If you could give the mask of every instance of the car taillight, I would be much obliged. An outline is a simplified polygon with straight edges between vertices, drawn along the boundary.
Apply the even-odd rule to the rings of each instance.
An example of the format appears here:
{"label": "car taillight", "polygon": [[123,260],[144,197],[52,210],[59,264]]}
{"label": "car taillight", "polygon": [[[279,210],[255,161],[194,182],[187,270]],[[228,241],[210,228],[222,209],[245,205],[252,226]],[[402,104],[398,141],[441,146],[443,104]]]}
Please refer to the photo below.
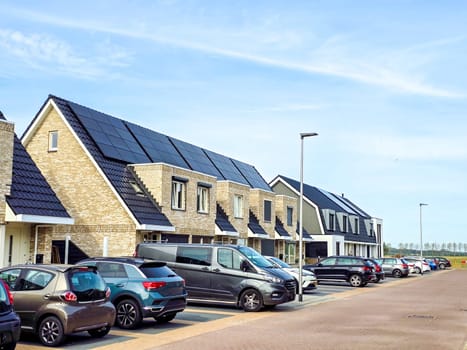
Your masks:
{"label": "car taillight", "polygon": [[405,269],[409,268],[408,267],[408,265],[406,264],[402,264],[402,268]]}
{"label": "car taillight", "polygon": [[365,265],[363,268],[364,271],[372,271],[372,268],[368,266]]}
{"label": "car taillight", "polygon": [[69,302],[73,302],[77,301],[77,297],[74,293],[70,291],[66,291],[66,292],[62,294],[62,296],[63,300]]}
{"label": "car taillight", "polygon": [[12,306],[14,303],[14,298],[7,283],[6,282],[2,280],[3,286],[4,284],[5,289],[7,292],[9,301]]}
{"label": "car taillight", "polygon": [[164,281],[145,281],[147,282],[143,282],[143,284],[144,288],[148,291],[160,288],[165,286],[166,284],[166,282]]}

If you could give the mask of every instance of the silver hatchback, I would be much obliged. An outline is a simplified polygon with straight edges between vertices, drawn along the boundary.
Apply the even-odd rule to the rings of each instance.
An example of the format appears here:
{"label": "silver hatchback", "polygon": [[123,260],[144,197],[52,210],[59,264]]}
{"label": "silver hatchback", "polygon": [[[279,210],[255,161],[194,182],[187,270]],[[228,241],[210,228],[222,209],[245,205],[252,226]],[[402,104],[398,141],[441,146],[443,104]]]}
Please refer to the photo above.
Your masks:
{"label": "silver hatchback", "polygon": [[385,276],[390,276],[398,278],[403,277],[407,277],[409,274],[409,268],[408,264],[404,259],[400,258],[381,258],[375,260],[381,264],[384,272]]}

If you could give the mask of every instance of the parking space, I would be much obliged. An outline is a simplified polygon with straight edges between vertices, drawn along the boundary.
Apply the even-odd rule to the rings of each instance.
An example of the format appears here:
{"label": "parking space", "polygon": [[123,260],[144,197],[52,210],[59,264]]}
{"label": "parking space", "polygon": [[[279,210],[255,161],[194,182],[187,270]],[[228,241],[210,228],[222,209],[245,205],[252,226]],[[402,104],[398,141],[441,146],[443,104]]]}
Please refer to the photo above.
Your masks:
{"label": "parking space", "polygon": [[[257,318],[267,317],[269,313],[293,311],[311,305],[318,304],[337,299],[342,295],[347,295],[351,293],[370,292],[383,285],[398,283],[418,278],[425,278],[431,274],[426,274],[422,276],[413,274],[405,278],[388,278],[376,284],[372,283],[362,288],[355,288],[346,283],[321,282],[316,290],[306,291],[303,295],[303,303],[296,301],[279,305],[272,310],[253,313],[247,313],[240,309],[229,307],[207,306],[190,304],[184,312],[177,314],[176,318],[167,324],[159,324],[151,319],[145,319],[141,327],[135,330],[124,330],[114,327],[108,335],[100,339],[92,338],[85,333],[70,336],[67,341],[60,349],[76,350],[95,349],[113,349],[118,345],[120,349],[123,344],[130,344],[140,338],[144,338],[154,342],[156,338],[158,343],[167,338],[175,331],[185,329],[187,335],[194,333],[202,333],[213,329],[214,325],[225,324],[229,322],[249,320]],[[23,336],[16,349],[25,350],[44,349],[33,336]]]}

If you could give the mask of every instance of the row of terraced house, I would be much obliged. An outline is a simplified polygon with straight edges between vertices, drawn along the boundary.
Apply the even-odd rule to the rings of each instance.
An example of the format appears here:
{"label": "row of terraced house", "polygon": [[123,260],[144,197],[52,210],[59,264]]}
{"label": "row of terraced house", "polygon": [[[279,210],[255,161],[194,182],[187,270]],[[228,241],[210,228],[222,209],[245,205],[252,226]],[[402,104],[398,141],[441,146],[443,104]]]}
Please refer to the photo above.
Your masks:
{"label": "row of terraced house", "polygon": [[25,262],[70,263],[87,256],[112,256],[131,255],[137,243],[144,241],[239,244],[251,246],[265,255],[275,255],[292,264],[298,261],[299,241],[299,225],[302,224],[304,259],[309,262],[328,255],[353,255],[378,257],[382,255],[382,220],[371,216],[347,198],[304,183],[303,223],[298,222],[300,187],[297,180],[279,175],[268,183],[252,165],[171,137],[50,94],[20,139],[16,136],[13,123],[0,114],[0,258],[2,266]]}

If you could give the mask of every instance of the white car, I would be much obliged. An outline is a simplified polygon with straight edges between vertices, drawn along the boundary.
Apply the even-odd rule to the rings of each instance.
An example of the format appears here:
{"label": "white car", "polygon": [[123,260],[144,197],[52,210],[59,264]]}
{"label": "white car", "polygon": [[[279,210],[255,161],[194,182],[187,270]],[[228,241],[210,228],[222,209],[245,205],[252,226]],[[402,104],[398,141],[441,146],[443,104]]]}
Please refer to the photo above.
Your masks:
{"label": "white car", "polygon": [[[291,266],[280,259],[276,257],[270,256],[264,256],[269,261],[275,266],[284,270],[294,277],[297,282],[297,290],[298,292],[299,269]],[[318,284],[318,280],[313,272],[306,270],[302,270],[302,290],[311,290],[316,288]]]}
{"label": "white car", "polygon": [[423,259],[412,257],[404,257],[404,259],[408,262],[410,270],[410,273],[418,273],[422,274],[425,272],[431,271],[431,269],[428,263]]}

